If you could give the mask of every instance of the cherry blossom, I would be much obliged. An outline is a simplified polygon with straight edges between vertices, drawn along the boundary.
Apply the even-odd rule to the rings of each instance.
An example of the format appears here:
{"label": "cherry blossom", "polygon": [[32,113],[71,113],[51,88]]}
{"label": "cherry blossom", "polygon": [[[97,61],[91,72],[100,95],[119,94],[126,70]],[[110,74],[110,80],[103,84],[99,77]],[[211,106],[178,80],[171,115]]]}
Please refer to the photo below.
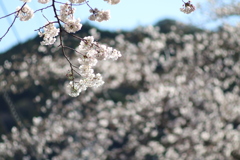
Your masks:
{"label": "cherry blossom", "polygon": [[44,4],[45,4],[51,1],[52,0],[38,0],[39,3]]}
{"label": "cherry blossom", "polygon": [[39,36],[41,37],[45,37],[42,39],[44,39],[41,43],[41,45],[51,45],[55,43],[56,39],[55,37],[58,36],[59,32],[59,29],[56,28],[53,23],[49,22],[51,23],[46,24],[44,28],[44,32],[39,32]]}
{"label": "cherry blossom", "polygon": [[20,19],[20,21],[27,21],[32,18],[34,14],[33,15],[33,11],[28,5],[24,5],[21,9],[21,7],[17,7],[16,9],[17,13],[17,17],[21,18]]}
{"label": "cherry blossom", "polygon": [[74,33],[80,30],[82,26],[82,24],[80,24],[80,19],[79,18],[77,19],[69,19],[66,21],[65,22],[64,26],[65,30],[69,33]]}
{"label": "cherry blossom", "polygon": [[191,1],[187,1],[189,2],[184,2],[184,4],[182,8],[180,8],[180,11],[184,13],[189,14],[193,12],[194,10],[195,12],[195,7],[192,3],[191,5]]}

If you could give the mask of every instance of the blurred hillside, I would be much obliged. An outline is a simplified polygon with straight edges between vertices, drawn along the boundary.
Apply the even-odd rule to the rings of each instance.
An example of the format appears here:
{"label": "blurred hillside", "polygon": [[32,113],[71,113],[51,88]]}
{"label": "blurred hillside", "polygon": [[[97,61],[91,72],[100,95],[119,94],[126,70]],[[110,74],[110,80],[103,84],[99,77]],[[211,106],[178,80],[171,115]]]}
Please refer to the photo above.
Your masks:
{"label": "blurred hillside", "polygon": [[[209,159],[229,160],[240,159],[239,149],[240,139],[240,89],[239,28],[227,25],[221,26],[215,33],[177,22],[173,20],[166,19],[148,27],[140,27],[130,32],[119,31],[115,32],[102,31],[85,24],[78,36],[82,37],[92,35],[99,38],[99,42],[116,48],[122,52],[122,58],[113,62],[105,61],[98,65],[96,70],[102,74],[105,84],[98,89],[89,89],[76,98],[69,97],[65,92],[66,75],[69,66],[57,46],[39,46],[41,39],[37,37],[13,48],[0,56],[0,120],[0,133],[9,135],[9,142],[2,138],[5,144],[2,154],[3,158],[10,157],[17,159],[30,156],[30,159],[86,159],[129,160],[144,159],[149,160],[164,159],[168,160],[173,159]],[[10,130],[16,124],[3,97],[3,89],[8,92],[23,122],[31,134],[29,140],[23,141],[13,134],[24,135],[24,130],[20,128],[16,131]],[[64,45],[75,48],[80,42],[64,34]],[[76,54],[69,49],[66,54],[72,59],[74,64],[78,64]],[[38,125],[31,121],[33,117],[41,117],[42,121]],[[56,134],[55,138],[47,136]],[[35,151],[28,149],[36,147]],[[10,148],[9,152],[3,152]],[[18,145],[14,146],[15,141]]]}
{"label": "blurred hillside", "polygon": [[[14,47],[8,51],[0,55],[0,68],[2,73],[1,76],[2,82],[6,82],[8,84],[5,90],[9,91],[10,96],[16,106],[19,113],[26,122],[26,123],[30,125],[30,122],[33,116],[39,115],[39,107],[46,104],[39,102],[34,104],[34,101],[35,96],[44,93],[46,100],[48,95],[49,84],[51,86],[57,83],[62,83],[67,80],[65,76],[48,79],[45,79],[46,87],[43,85],[38,85],[34,84],[34,79],[30,76],[25,76],[22,79],[20,73],[31,72],[31,67],[22,69],[18,69],[20,64],[25,63],[32,65],[40,65],[42,64],[37,62],[37,59],[42,59],[48,55],[54,47],[47,47],[47,52],[41,52],[41,48],[39,45],[42,39],[38,36],[33,39],[31,39],[24,43],[18,45]],[[109,45],[109,42],[117,36],[123,34],[127,40],[135,44],[141,41],[150,35],[143,33],[136,30],[132,32],[126,32],[122,31],[116,32],[103,31],[96,29],[101,35],[100,42],[105,43]],[[174,20],[166,19],[167,20],[160,21],[154,25],[160,28],[160,33],[166,34],[172,31],[172,27],[180,28],[177,33],[181,35],[188,34],[192,34],[198,32],[202,32],[202,30],[195,27],[182,24]],[[1,106],[0,110],[1,116],[1,133],[7,133],[11,130],[12,126],[16,125],[7,105],[3,98],[3,92],[1,92],[0,101]],[[124,88],[125,84],[117,90],[115,89],[112,91],[110,88],[109,92],[115,92],[111,95],[116,95],[116,97],[111,97],[116,101],[125,101],[125,96],[129,94],[137,93],[137,87],[136,89],[125,87]],[[65,40],[65,44],[73,48],[77,46],[79,42],[75,39],[70,36],[66,35]],[[90,31],[93,27],[87,24],[86,24],[82,30],[78,34],[78,36],[83,37],[89,35]],[[63,55],[59,51],[53,56],[56,61],[59,57],[63,58]],[[19,76],[20,82],[13,80],[15,76]],[[74,53],[69,53],[70,57]],[[16,88],[11,90],[11,87]],[[120,97],[117,95],[121,95]],[[45,100],[41,100],[44,102]]]}

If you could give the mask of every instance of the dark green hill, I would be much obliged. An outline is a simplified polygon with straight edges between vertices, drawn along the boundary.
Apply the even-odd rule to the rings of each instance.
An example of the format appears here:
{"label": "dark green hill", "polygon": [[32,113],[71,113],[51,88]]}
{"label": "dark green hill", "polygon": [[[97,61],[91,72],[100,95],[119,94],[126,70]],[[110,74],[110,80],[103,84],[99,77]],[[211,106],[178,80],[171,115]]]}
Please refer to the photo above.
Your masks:
{"label": "dark green hill", "polygon": [[[0,75],[0,80],[6,80],[8,93],[16,107],[17,111],[26,124],[30,124],[32,117],[38,115],[41,106],[45,105],[45,100],[52,96],[46,91],[50,88],[54,89],[58,87],[56,84],[60,83],[64,83],[66,77],[42,77],[42,83],[36,85],[34,80],[32,76],[27,76],[22,80],[13,80],[17,75],[18,77],[22,69],[18,68],[25,61],[29,66],[29,68],[25,69],[27,72],[31,72],[31,67],[33,68],[37,65],[42,65],[39,63],[34,61],[33,58],[40,60],[49,55],[38,50],[39,45],[42,38],[36,36],[36,37],[14,47],[2,54],[0,54],[0,67],[7,63],[11,63],[11,67],[3,69],[5,70]],[[141,41],[149,35],[138,31],[137,29],[130,32],[123,31],[117,32],[113,32],[105,31],[97,29],[97,31],[101,33],[101,37],[100,42],[104,43],[108,43],[118,35],[123,34],[126,40],[136,44]],[[193,26],[185,25],[176,21],[167,19],[158,22],[155,26],[160,27],[160,33],[169,33],[174,25],[180,34],[190,34],[203,31]],[[0,90],[0,111],[1,115],[0,122],[0,134],[9,132],[12,126],[16,124],[11,116],[9,108],[3,98],[3,86]],[[136,88],[126,85],[121,87],[114,90],[109,90],[109,93],[114,97],[110,97],[115,101],[124,101],[125,95],[134,93],[137,91]],[[75,39],[70,36],[64,35],[64,42],[66,46],[69,46],[75,48],[79,44],[79,40]],[[91,28],[94,28],[86,23],[80,32],[76,34],[81,37],[88,36]],[[54,53],[50,55],[56,60],[60,57],[64,57],[59,50],[59,54]],[[8,89],[12,84],[16,85],[17,91],[14,93]],[[42,95],[41,100],[37,102],[32,100],[39,94]],[[47,52],[51,53],[50,52],[53,47],[51,46],[47,46]],[[70,58],[73,54],[70,50],[67,54]]]}

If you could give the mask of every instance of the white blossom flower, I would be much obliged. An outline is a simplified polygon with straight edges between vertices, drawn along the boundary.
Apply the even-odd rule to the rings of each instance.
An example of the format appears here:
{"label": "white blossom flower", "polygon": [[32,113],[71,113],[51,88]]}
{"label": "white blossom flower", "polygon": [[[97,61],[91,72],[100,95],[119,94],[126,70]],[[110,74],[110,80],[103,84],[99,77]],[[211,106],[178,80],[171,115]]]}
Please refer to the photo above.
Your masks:
{"label": "white blossom flower", "polygon": [[51,23],[47,23],[49,24],[45,25],[44,30],[44,32],[39,32],[39,36],[42,37],[43,35],[43,42],[42,40],[41,45],[49,45],[53,44],[56,40],[56,38],[55,38],[59,33],[59,29],[56,28],[53,23],[49,22]]}
{"label": "white blossom flower", "polygon": [[93,14],[89,16],[89,20],[96,21],[100,22],[109,20],[110,18],[110,11],[100,11],[96,8],[94,9],[90,9],[90,13],[91,13]]}
{"label": "white blossom flower", "polygon": [[99,44],[95,42],[94,43],[94,38],[91,36],[87,36],[89,37],[84,37],[84,38],[80,43],[80,44],[77,49],[77,53],[81,53],[83,55],[81,56],[86,56],[85,58],[89,57],[94,58],[96,58],[98,60],[103,60],[110,59],[117,60],[121,55],[120,51],[117,50],[112,48],[113,47],[108,47],[105,45]]}
{"label": "white blossom flower", "polygon": [[189,14],[194,11],[195,11],[195,6],[191,4],[191,1],[187,1],[189,2],[184,3],[183,8],[180,8],[180,11],[184,13]]}
{"label": "white blossom flower", "polygon": [[36,126],[38,126],[42,121],[43,120],[42,117],[33,117],[33,124]]}
{"label": "white blossom flower", "polygon": [[97,17],[95,14],[91,14],[89,17],[89,20],[94,21],[96,21]]}
{"label": "white blossom flower", "polygon": [[101,74],[97,73],[99,74],[94,75],[96,74],[91,74],[83,80],[85,80],[85,83],[88,88],[89,87],[98,87],[102,85],[103,83],[104,85],[104,80],[103,82]]}
{"label": "white blossom flower", "polygon": [[107,1],[109,4],[114,5],[119,3],[121,1],[119,0],[105,0],[103,1]]}
{"label": "white blossom flower", "polygon": [[120,56],[121,58],[121,54],[120,51],[117,50],[112,48],[113,47],[108,47],[107,50],[107,55],[106,59],[110,59],[117,60]]}
{"label": "white blossom flower", "polygon": [[77,97],[80,93],[81,92],[81,88],[80,84],[76,82],[74,84],[73,81],[70,81],[67,87],[67,91],[69,95],[73,97]]}
{"label": "white blossom flower", "polygon": [[16,9],[17,13],[17,17],[19,17],[21,21],[27,21],[32,18],[34,14],[33,15],[33,11],[28,5],[24,5],[24,7],[20,8],[22,7],[17,7]]}
{"label": "white blossom flower", "polygon": [[80,71],[79,72],[80,75],[84,77],[88,77],[93,74],[94,71],[93,70],[90,65],[81,65],[79,68]]}
{"label": "white blossom flower", "polygon": [[80,30],[82,26],[82,24],[80,24],[80,19],[79,18],[77,19],[68,19],[65,23],[64,27],[67,32],[70,33],[74,33]]}
{"label": "white blossom flower", "polygon": [[79,82],[79,84],[81,91],[85,91],[87,89],[87,85],[86,87],[84,80],[81,79]]}
{"label": "white blossom flower", "polygon": [[87,36],[89,37],[84,37],[84,40],[80,42],[80,47],[81,45],[83,49],[89,48],[88,49],[92,46],[92,45],[94,41],[94,37],[92,36]]}
{"label": "white blossom flower", "polygon": [[49,0],[38,0],[38,2],[42,4],[45,4],[51,1]]}
{"label": "white blossom flower", "polygon": [[83,55],[87,55],[85,54],[90,51],[95,43],[94,41],[94,37],[92,36],[87,36],[89,37],[84,37],[82,41],[80,43],[76,50],[77,52],[75,53],[79,53]]}
{"label": "white blossom flower", "polygon": [[82,65],[86,65],[95,66],[97,64],[98,60],[96,58],[84,56],[83,57],[78,59],[79,63]]}
{"label": "white blossom flower", "polygon": [[66,22],[67,22],[69,17],[73,18],[73,15],[75,11],[75,8],[71,8],[73,7],[67,3],[65,3],[65,4],[60,6],[60,16],[59,17],[61,21]]}
{"label": "white blossom flower", "polygon": [[98,73],[98,75],[97,73],[93,79],[93,81],[94,85],[92,86],[97,87],[98,87],[104,84],[104,80],[103,82],[102,77],[100,73]]}
{"label": "white blossom flower", "polygon": [[96,58],[99,60],[106,59],[110,59],[117,60],[120,56],[121,58],[121,54],[120,51],[117,50],[112,48],[113,47],[108,47],[105,45],[99,45],[97,49],[98,53],[96,56]]}

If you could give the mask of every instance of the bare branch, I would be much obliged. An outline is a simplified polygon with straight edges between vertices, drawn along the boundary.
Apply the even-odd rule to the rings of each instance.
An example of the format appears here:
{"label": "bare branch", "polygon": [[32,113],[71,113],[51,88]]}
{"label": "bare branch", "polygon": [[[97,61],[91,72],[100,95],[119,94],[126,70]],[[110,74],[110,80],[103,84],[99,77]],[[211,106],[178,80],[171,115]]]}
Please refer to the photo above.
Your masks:
{"label": "bare branch", "polygon": [[9,14],[5,16],[1,17],[0,18],[1,19],[5,18],[12,15],[17,13],[19,11],[15,11],[15,12]]}
{"label": "bare branch", "polygon": [[[4,35],[1,37],[0,36],[0,41],[4,38],[11,28],[15,22],[15,21],[17,17],[17,14],[14,18],[13,22],[11,24],[8,28]],[[20,9],[21,11],[22,9],[26,4],[25,2],[19,10],[8,15],[3,17],[2,18],[6,17],[16,13],[19,13]],[[0,18],[0,19],[1,19],[1,18]]]}
{"label": "bare branch", "polygon": [[52,5],[49,5],[49,6],[39,9],[33,12],[35,13],[39,11],[41,11],[41,12],[45,9],[52,7]]}
{"label": "bare branch", "polygon": [[[55,0],[53,0],[52,3],[53,8],[55,16],[57,20],[57,22],[59,25],[60,32],[59,36],[60,40],[60,47],[62,48],[62,52],[65,58],[68,62],[70,66],[71,70],[71,72],[73,75],[73,82],[74,82],[74,71],[72,62],[70,61],[65,52],[64,46],[63,43],[62,34],[63,28],[62,28],[60,20],[57,15],[57,11],[55,5]],[[74,87],[74,83],[73,83],[73,87]]]}
{"label": "bare branch", "polygon": [[52,22],[50,22],[47,24],[33,31],[39,31],[49,25],[53,23],[59,23],[56,21]]}

